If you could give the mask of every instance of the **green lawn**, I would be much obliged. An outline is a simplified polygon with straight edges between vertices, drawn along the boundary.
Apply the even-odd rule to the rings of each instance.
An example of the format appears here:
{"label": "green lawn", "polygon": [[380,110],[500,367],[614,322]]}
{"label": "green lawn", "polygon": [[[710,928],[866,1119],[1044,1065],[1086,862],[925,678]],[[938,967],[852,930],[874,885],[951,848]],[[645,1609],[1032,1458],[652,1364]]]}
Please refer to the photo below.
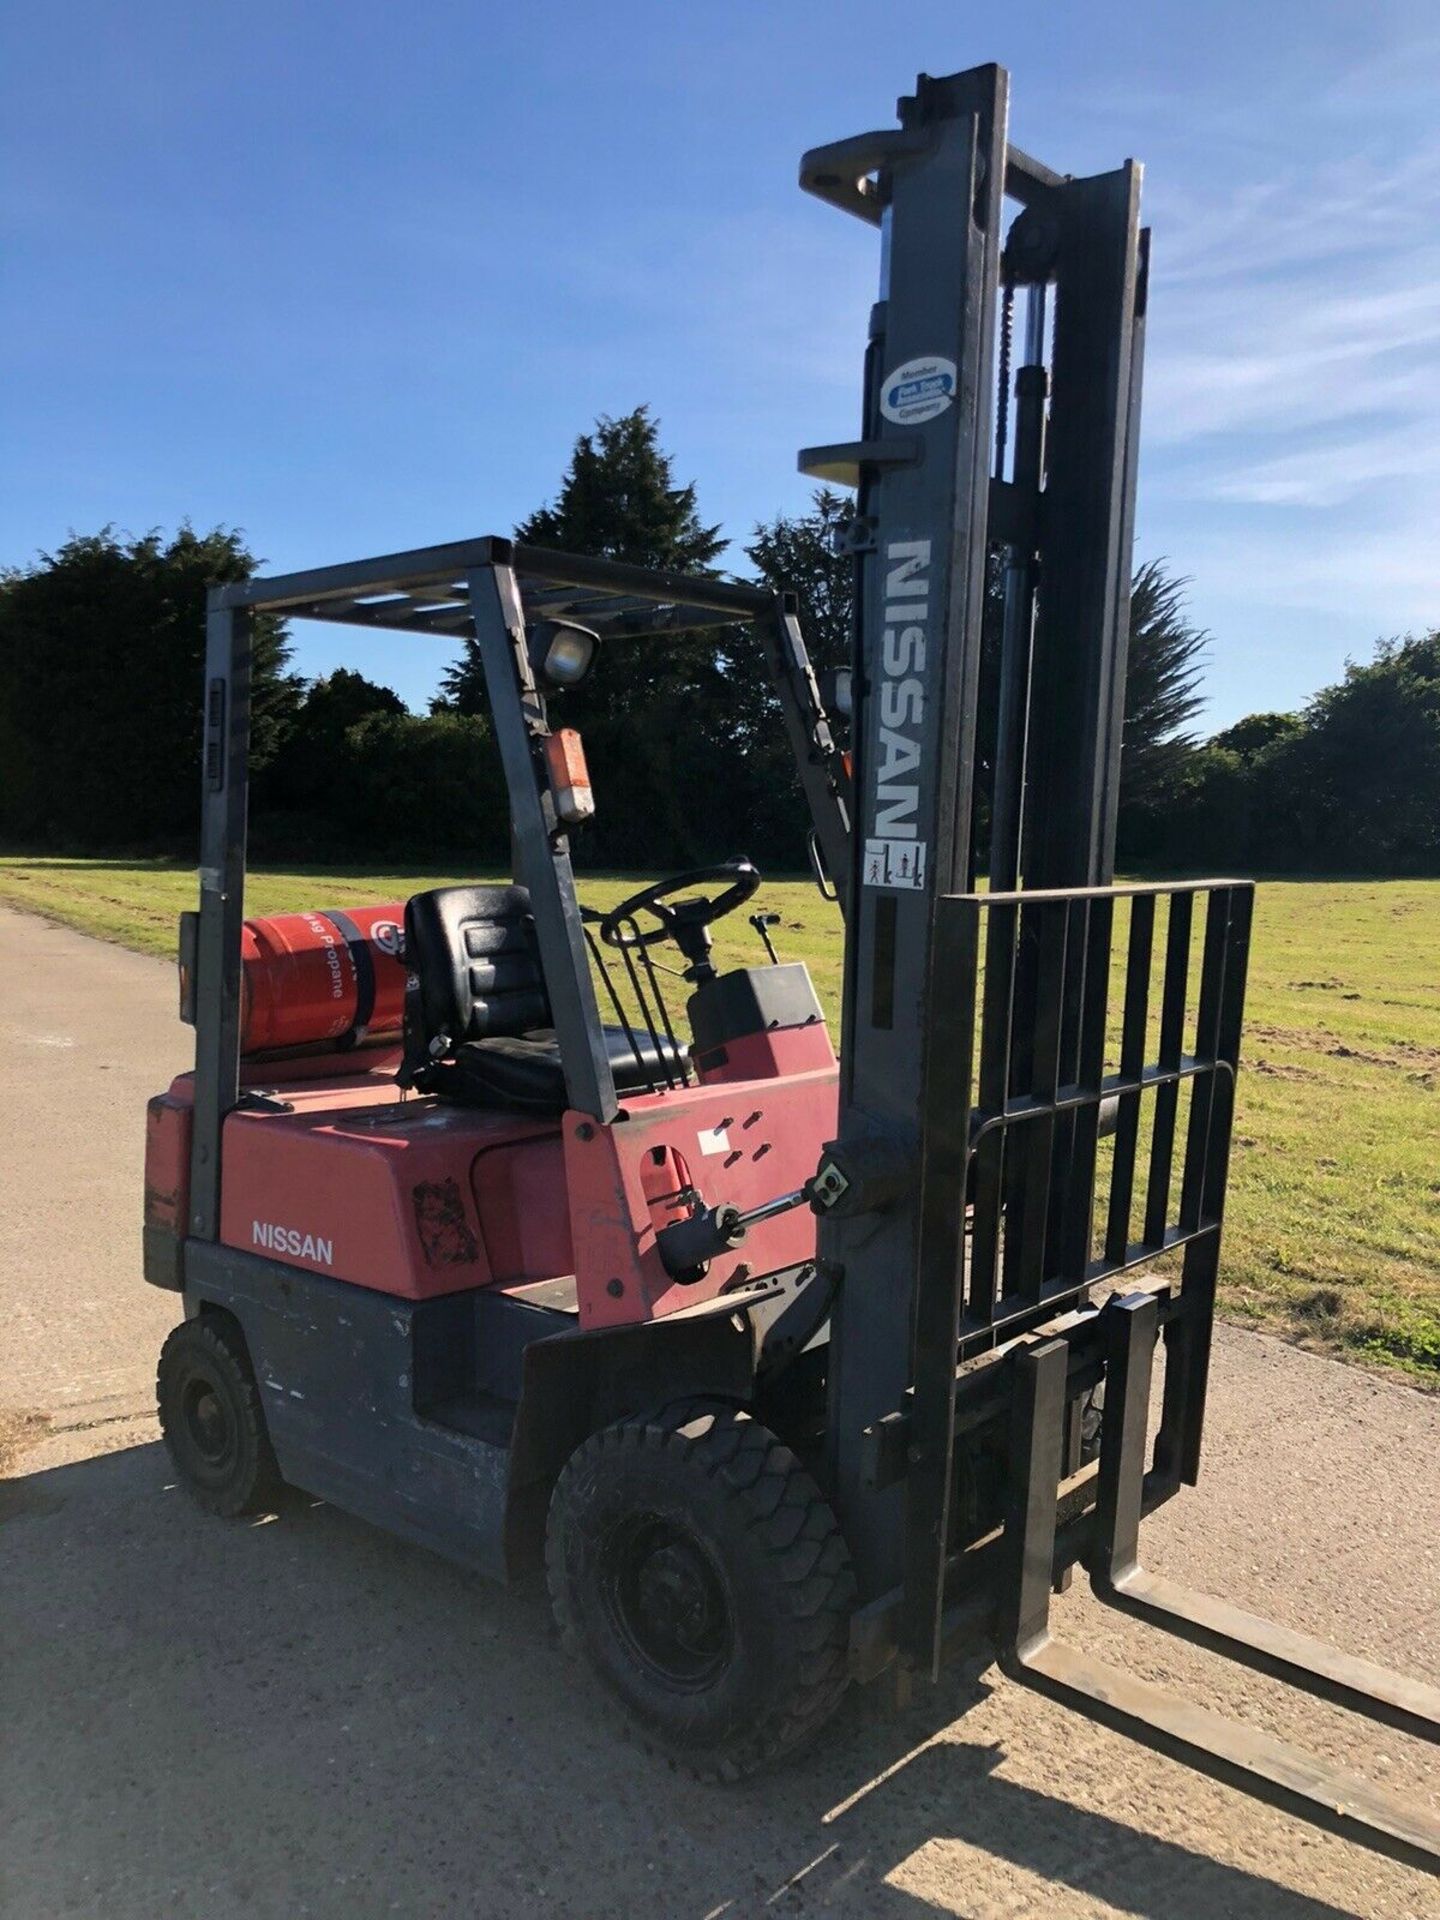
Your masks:
{"label": "green lawn", "polygon": [[[1422,1383],[1440,1387],[1440,882],[1267,883],[1259,890],[1225,1257],[1224,1308],[1232,1316],[1404,1369]],[[0,856],[0,900],[146,952],[173,953],[175,916],[195,899],[194,871],[173,865]],[[380,875],[333,868],[309,873],[256,870],[250,877],[247,907],[253,913],[392,899],[455,876],[414,872]],[[759,899],[782,917],[774,936],[783,957],[807,960],[829,1016],[836,1017],[840,983],[839,919],[806,882],[767,885]],[[720,957],[734,961],[758,951],[751,930],[738,917],[721,928]],[[602,908],[639,883],[606,876],[582,881],[582,897]]]}

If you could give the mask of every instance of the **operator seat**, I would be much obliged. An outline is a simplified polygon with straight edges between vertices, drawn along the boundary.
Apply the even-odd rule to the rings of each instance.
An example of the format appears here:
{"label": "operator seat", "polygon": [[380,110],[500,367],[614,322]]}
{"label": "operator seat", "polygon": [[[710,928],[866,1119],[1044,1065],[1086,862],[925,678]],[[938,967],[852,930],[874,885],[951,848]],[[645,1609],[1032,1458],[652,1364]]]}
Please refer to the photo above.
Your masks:
{"label": "operator seat", "polygon": [[[530,1113],[560,1114],[567,1106],[564,1071],[543,975],[528,891],[519,885],[475,885],[436,889],[411,897],[405,908],[405,957],[411,974],[405,1003],[405,1044],[400,1083],[460,1104]],[[646,1036],[636,1047],[622,1028],[602,1028],[618,1092],[648,1091],[677,1073],[682,1061],[666,1040],[659,1053]]]}

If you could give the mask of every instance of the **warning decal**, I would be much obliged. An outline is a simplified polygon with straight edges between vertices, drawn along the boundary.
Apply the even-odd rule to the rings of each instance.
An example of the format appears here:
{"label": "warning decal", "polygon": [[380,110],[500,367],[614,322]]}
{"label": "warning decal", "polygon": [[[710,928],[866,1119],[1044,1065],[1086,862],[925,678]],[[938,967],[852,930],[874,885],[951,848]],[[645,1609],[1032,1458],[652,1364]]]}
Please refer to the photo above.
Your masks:
{"label": "warning decal", "polygon": [[925,884],[926,843],[922,841],[879,838],[870,838],[866,840],[862,882],[868,886],[904,890],[922,890]]}

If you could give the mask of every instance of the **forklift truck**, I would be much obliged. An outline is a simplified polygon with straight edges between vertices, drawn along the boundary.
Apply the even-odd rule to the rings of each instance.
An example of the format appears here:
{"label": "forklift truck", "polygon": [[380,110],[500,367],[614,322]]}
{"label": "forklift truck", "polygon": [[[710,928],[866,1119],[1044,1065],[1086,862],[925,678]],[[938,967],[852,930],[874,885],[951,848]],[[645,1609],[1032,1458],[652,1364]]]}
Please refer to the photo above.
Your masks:
{"label": "forklift truck", "polygon": [[[705,1777],[738,1779],[801,1747],[854,1680],[936,1675],[949,1649],[987,1636],[1013,1679],[1317,1824],[1431,1869],[1440,1858],[1436,1823],[1354,1778],[1066,1646],[1050,1632],[1050,1599],[1081,1566],[1103,1602],[1382,1722],[1435,1739],[1440,1694],[1144,1570],[1140,1520],[1198,1477],[1252,903],[1243,880],[1117,886],[1113,871],[1148,252],[1136,163],[1085,179],[1056,173],[1007,142],[1007,75],[994,65],[918,83],[892,127],[813,150],[801,186],[881,232],[882,278],[869,333],[860,437],[802,452],[801,471],[856,491],[840,540],[856,576],[848,714],[826,711],[791,599],[745,583],[661,574],[488,538],[213,589],[208,606],[200,908],[182,924],[182,1011],[196,1025],[196,1068],[150,1104],[144,1272],[185,1301],[158,1368],[159,1415],[178,1473],[205,1508],[231,1515],[273,1501],[282,1480],[504,1580],[545,1563],[559,1627],[646,1737]],[[251,1013],[268,979],[243,912],[251,619],[260,612],[475,641],[512,811],[514,882],[421,892],[392,920],[311,915],[340,1015],[296,1043],[257,1045]],[[775,963],[765,915],[751,916],[772,964],[716,968],[711,927],[749,902],[759,878],[746,860],[654,883],[602,916],[579,903],[569,847],[597,802],[563,694],[615,644],[652,645],[745,622],[759,629],[811,822],[813,853],[843,912],[846,959],[838,1062],[805,967]],[[403,969],[401,1032],[372,1018],[386,958]]]}

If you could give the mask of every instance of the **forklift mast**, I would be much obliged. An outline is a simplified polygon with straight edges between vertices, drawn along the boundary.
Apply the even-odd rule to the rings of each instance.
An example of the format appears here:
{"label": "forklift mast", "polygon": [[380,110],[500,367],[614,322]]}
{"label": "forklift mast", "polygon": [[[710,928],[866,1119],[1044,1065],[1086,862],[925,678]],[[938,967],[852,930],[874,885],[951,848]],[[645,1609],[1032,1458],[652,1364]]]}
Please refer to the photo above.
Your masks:
{"label": "forklift mast", "polygon": [[[1139,224],[1140,166],[1079,180],[1056,174],[1007,144],[1008,76],[990,66],[918,85],[899,105],[900,126],[808,152],[801,165],[802,187],[880,229],[881,287],[872,315],[860,441],[802,452],[802,471],[858,486],[846,540],[856,558],[858,617],[853,699],[855,809],[844,999],[840,1133],[857,1176],[822,1227],[821,1256],[840,1269],[865,1259],[867,1284],[839,1289],[832,1342],[834,1472],[843,1505],[860,1507],[852,1539],[866,1587],[898,1578],[896,1515],[858,1498],[863,1430],[897,1406],[908,1382],[922,1193],[877,1215],[848,1207],[894,1158],[913,1157],[940,1013],[953,1009],[956,982],[934,966],[937,900],[971,892],[979,855],[993,890],[1102,887],[1112,879],[1121,742],[1147,250]],[[1008,420],[1015,294],[1027,303],[1013,433]],[[978,747],[982,688],[991,700],[986,754]],[[1081,971],[1072,963],[1065,984],[1073,999]]]}
{"label": "forklift mast", "polygon": [[[801,162],[802,187],[880,230],[882,281],[871,321],[860,439],[803,451],[801,471],[857,489],[844,543],[854,555],[853,777],[838,1131],[815,1176],[820,1270],[832,1287],[826,1486],[853,1554],[859,1598],[851,1635],[853,1668],[938,1674],[948,1644],[987,1631],[1011,1677],[1200,1770],[1384,1853],[1434,1870],[1440,1847],[1434,1821],[1353,1777],[1055,1640],[1049,1601],[1083,1565],[1101,1601],[1306,1691],[1428,1740],[1440,1734],[1440,1693],[1147,1571],[1139,1560],[1140,1519],[1198,1477],[1253,895],[1244,880],[1114,885],[1148,251],[1136,162],[1086,179],[1057,174],[1007,142],[1008,76],[992,65],[918,84],[899,104],[899,126],[811,150]],[[1150,1434],[1152,1372],[1164,1358],[1160,1414]]]}

